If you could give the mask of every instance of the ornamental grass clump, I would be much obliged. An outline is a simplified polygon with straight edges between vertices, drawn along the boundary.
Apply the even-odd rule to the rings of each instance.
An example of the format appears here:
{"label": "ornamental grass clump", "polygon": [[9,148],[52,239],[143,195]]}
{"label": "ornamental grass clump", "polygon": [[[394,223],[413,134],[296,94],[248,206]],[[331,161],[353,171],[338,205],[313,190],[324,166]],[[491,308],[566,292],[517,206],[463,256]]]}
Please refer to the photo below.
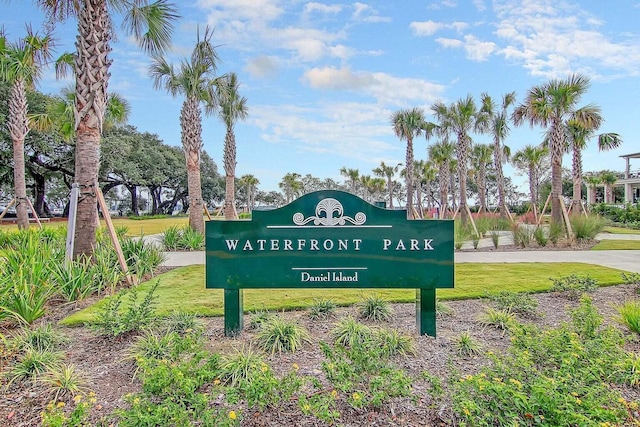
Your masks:
{"label": "ornamental grass clump", "polygon": [[257,335],[257,342],[259,347],[264,351],[272,354],[284,352],[294,352],[300,350],[305,343],[310,342],[310,337],[307,331],[302,327],[292,322],[275,317],[262,326]]}
{"label": "ornamental grass clump", "polygon": [[486,295],[492,303],[497,309],[527,317],[536,317],[538,314],[537,310],[538,306],[537,300],[527,293],[507,291],[500,291],[502,292],[488,294]]}
{"label": "ornamental grass clump", "polygon": [[372,331],[368,326],[358,322],[350,316],[339,321],[331,331],[331,335],[335,344],[341,345],[347,347],[354,347],[355,345],[362,344],[370,340],[372,335]]}
{"label": "ornamental grass clump", "polygon": [[598,289],[598,284],[596,280],[587,276],[582,277],[572,273],[571,275],[558,278],[549,278],[553,283],[551,291],[561,293],[571,300],[576,301],[585,293],[591,293]]}
{"label": "ornamental grass clump", "polygon": [[10,340],[10,344],[18,350],[21,351],[25,351],[30,349],[38,351],[55,351],[60,349],[64,344],[68,343],[69,339],[63,334],[53,329],[50,323],[46,323],[36,328],[32,329],[24,327]]}
{"label": "ornamental grass clump", "polygon": [[389,321],[391,318],[393,313],[393,309],[388,301],[385,300],[378,295],[369,295],[357,304],[359,316],[364,319],[374,321]]}
{"label": "ornamental grass clump", "polygon": [[628,327],[632,331],[640,335],[640,300],[632,300],[626,302],[623,304],[616,307],[618,314],[617,320],[622,324]]}
{"label": "ornamental grass clump", "polygon": [[514,323],[516,319],[514,314],[509,311],[491,308],[489,308],[485,313],[481,315],[479,319],[480,323],[486,326],[490,326],[504,331],[510,328]]}
{"label": "ornamental grass clump", "polygon": [[337,307],[336,303],[330,299],[320,298],[314,300],[312,304],[309,308],[308,315],[311,319],[325,319],[329,318],[333,316]]}
{"label": "ornamental grass clump", "polygon": [[474,356],[480,354],[481,348],[477,341],[470,335],[469,331],[465,331],[456,339],[455,343],[456,353],[460,356],[465,357],[469,357]]}
{"label": "ornamental grass clump", "polygon": [[88,392],[87,382],[88,383],[87,377],[72,364],[61,364],[56,366],[51,367],[39,380],[48,390],[50,393],[54,394],[53,401],[60,399]]}
{"label": "ornamental grass clump", "polygon": [[605,221],[600,217],[596,215],[591,215],[587,216],[583,215],[571,215],[570,221],[575,238],[579,241],[591,240],[595,239],[596,235],[604,229],[605,225]]}

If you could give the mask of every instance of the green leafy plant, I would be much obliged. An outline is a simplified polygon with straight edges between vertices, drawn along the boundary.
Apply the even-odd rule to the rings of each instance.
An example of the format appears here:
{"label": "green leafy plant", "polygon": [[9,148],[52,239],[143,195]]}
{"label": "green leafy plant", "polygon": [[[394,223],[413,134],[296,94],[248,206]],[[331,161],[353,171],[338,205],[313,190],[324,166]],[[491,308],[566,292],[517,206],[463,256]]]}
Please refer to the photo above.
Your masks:
{"label": "green leafy plant", "polygon": [[71,302],[81,300],[99,290],[94,279],[94,271],[92,267],[92,261],[88,259],[77,260],[59,264],[54,264],[51,266],[52,272],[52,277],[56,284],[56,293],[63,297],[67,302]]}
{"label": "green leafy plant", "polygon": [[456,339],[455,344],[457,354],[464,357],[474,356],[479,354],[481,349],[480,346],[474,338],[470,334],[468,331],[465,331]]}
{"label": "green leafy plant", "polygon": [[358,322],[350,316],[339,321],[331,331],[331,335],[335,344],[337,344],[348,347],[353,347],[359,344],[362,344],[371,339],[372,333],[371,329],[367,326]]}
{"label": "green leafy plant", "polygon": [[495,306],[499,310],[517,314],[528,317],[534,317],[538,315],[537,308],[538,308],[538,304],[537,300],[527,293],[507,291],[499,291],[501,292],[488,294],[486,295]]}
{"label": "green leafy plant", "polygon": [[154,244],[146,241],[142,238],[125,238],[121,240],[121,245],[124,257],[131,273],[139,276],[152,275],[157,267],[166,259],[161,250]]}
{"label": "green leafy plant", "polygon": [[202,233],[189,227],[185,227],[182,232],[179,242],[179,244],[182,248],[190,250],[200,250],[204,248],[205,239]]}
{"label": "green leafy plant", "polygon": [[261,349],[272,354],[283,352],[294,352],[302,348],[305,342],[310,342],[310,337],[307,331],[302,327],[292,322],[275,317],[263,325],[259,331],[257,337],[257,343]]}
{"label": "green leafy plant", "polygon": [[28,349],[19,355],[14,364],[8,369],[7,374],[9,378],[9,384],[17,380],[24,380],[29,379],[36,380],[47,371],[56,367],[62,359],[62,353],[49,350],[42,350]]}
{"label": "green leafy plant", "polygon": [[491,230],[490,229],[489,234],[490,237],[494,248],[497,249],[499,245],[500,231],[496,230]]}
{"label": "green leafy plant", "polygon": [[514,223],[511,227],[512,236],[513,240],[515,246],[523,248],[529,247],[531,243],[531,239],[533,238],[533,233],[530,228],[527,224],[520,224]]}
{"label": "green leafy plant", "polygon": [[571,215],[570,221],[575,238],[580,241],[585,240],[593,240],[596,236],[599,233],[605,228],[605,221],[600,217],[596,215],[591,215],[587,216],[581,215]]}
{"label": "green leafy plant", "polygon": [[276,316],[274,313],[267,310],[256,310],[250,314],[249,329],[255,329],[253,330],[261,329],[263,325],[270,321]]}
{"label": "green leafy plant", "polygon": [[598,284],[596,280],[587,276],[585,278],[572,273],[571,275],[558,278],[549,278],[553,282],[552,289],[553,292],[559,292],[565,295],[569,299],[577,301],[579,300],[583,293],[588,293],[593,292],[598,289]]}
{"label": "green leafy plant", "polygon": [[359,315],[361,318],[373,321],[389,321],[391,318],[393,313],[393,309],[389,303],[378,295],[369,295],[357,304]]}
{"label": "green leafy plant", "polygon": [[539,247],[546,247],[549,241],[549,239],[544,228],[541,226],[537,226],[533,232],[533,237]]}
{"label": "green leafy plant", "polygon": [[415,340],[410,336],[399,333],[396,329],[381,328],[374,331],[372,339],[382,350],[384,355],[393,356],[398,354],[406,356],[415,353]]}
{"label": "green leafy plant", "polygon": [[617,320],[622,324],[627,326],[630,330],[640,335],[640,300],[632,300],[624,303],[616,307],[618,314]]}
{"label": "green leafy plant", "polygon": [[71,402],[71,408],[63,401],[53,401],[49,402],[42,413],[42,427],[78,427],[90,424],[89,418],[91,414],[91,409],[96,405],[97,399],[92,391],[87,394],[80,393],[75,395]]}
{"label": "green leafy plant", "polygon": [[312,304],[309,308],[308,316],[312,319],[326,319],[332,317],[337,307],[336,303],[330,299],[320,298],[314,300]]}
{"label": "green leafy plant", "polygon": [[[154,312],[154,293],[159,285],[159,279],[151,287],[144,297],[138,301],[138,287],[126,289],[115,295],[107,299],[105,304],[98,312],[96,320],[90,325],[91,329],[103,335],[117,336],[139,330],[155,321]],[[126,294],[128,298],[126,307],[122,307],[123,298]]]}
{"label": "green leafy plant", "polygon": [[163,320],[163,324],[167,331],[176,333],[180,335],[189,334],[194,334],[198,335],[202,333],[204,329],[204,325],[202,324],[194,313],[189,313],[182,311],[172,311],[170,315]]}
{"label": "green leafy plant", "polygon": [[560,222],[556,222],[552,221],[549,225],[548,238],[552,242],[554,246],[557,246],[560,240],[565,234],[565,230],[564,225]]}
{"label": "green leafy plant", "polygon": [[436,299],[435,312],[436,310],[436,316],[440,317],[444,317],[451,316],[454,312],[453,308],[448,304],[444,302],[439,299]]}
{"label": "green leafy plant", "polygon": [[268,369],[261,356],[250,347],[243,347],[235,350],[234,354],[223,357],[221,361],[221,370],[220,377],[222,381],[234,386],[246,381],[251,382],[253,378],[259,371]]}
{"label": "green leafy plant", "polygon": [[69,396],[75,396],[88,391],[87,384],[87,379],[85,375],[76,369],[75,365],[67,364],[60,364],[51,367],[46,373],[38,379],[50,392],[54,394],[53,401]]}
{"label": "green leafy plant", "polygon": [[24,327],[11,339],[11,344],[20,351],[25,351],[30,349],[38,351],[54,351],[59,349],[62,345],[67,343],[69,340],[65,335],[53,329],[49,322],[32,329]]}
{"label": "green leafy plant", "polygon": [[494,327],[501,330],[506,330],[515,323],[515,315],[509,311],[489,308],[486,313],[482,314],[479,320],[483,325],[490,326]]}
{"label": "green leafy plant", "polygon": [[172,226],[168,228],[161,234],[161,238],[163,245],[165,249],[170,251],[174,251],[180,248],[180,241],[182,234],[182,228],[176,225],[172,225]]}

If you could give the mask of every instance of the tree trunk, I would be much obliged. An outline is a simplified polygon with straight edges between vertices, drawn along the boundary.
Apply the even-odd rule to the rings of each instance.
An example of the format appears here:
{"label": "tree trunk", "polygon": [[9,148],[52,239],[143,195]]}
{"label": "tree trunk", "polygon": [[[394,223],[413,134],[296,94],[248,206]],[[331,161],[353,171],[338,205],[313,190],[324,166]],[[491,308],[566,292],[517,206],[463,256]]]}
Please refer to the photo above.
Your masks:
{"label": "tree trunk", "polygon": [[556,223],[563,223],[563,217],[562,208],[560,202],[560,197],[562,197],[562,167],[563,145],[564,138],[563,131],[561,124],[557,121],[552,124],[551,139],[551,166],[552,178],[551,201],[551,213],[552,221]]}
{"label": "tree trunk", "polygon": [[387,178],[387,182],[389,197],[389,205],[390,209],[393,209],[394,208],[393,201],[393,184],[391,176],[388,176]]}
{"label": "tree trunk", "polygon": [[27,103],[25,91],[24,81],[18,78],[14,83],[11,88],[9,103],[9,119],[8,123],[13,144],[14,177],[17,223],[19,229],[28,229],[29,225],[27,197],[26,190],[25,162],[24,149],[24,140],[28,132],[27,119]]}
{"label": "tree trunk", "polygon": [[112,25],[109,18],[105,0],[87,0],[81,3],[78,19],[78,33],[76,44],[77,55],[75,62],[76,90],[75,120],[76,138],[75,182],[79,184],[80,191],[77,209],[75,236],[74,259],[84,256],[92,256],[96,241],[97,211],[96,189],[98,178],[100,154],[100,140],[105,110],[110,62],[108,55],[111,50],[109,46]]}
{"label": "tree trunk", "polygon": [[406,155],[406,160],[405,164],[406,170],[407,203],[406,202],[407,210],[407,219],[414,219],[413,210],[413,161],[414,157],[413,148],[413,142],[411,138],[407,138]]}
{"label": "tree trunk", "polygon": [[582,178],[582,167],[581,154],[580,150],[574,147],[573,152],[572,160],[573,182],[573,186],[572,209],[573,214],[579,214],[581,209],[581,200],[582,196],[581,192]]}
{"label": "tree trunk", "polygon": [[39,174],[35,174],[32,172],[30,172],[35,184],[34,187],[34,208],[38,216],[50,215],[49,209],[45,201],[45,191],[46,179],[44,175]]}
{"label": "tree trunk", "polygon": [[450,177],[449,172],[450,166],[448,162],[444,162],[440,167],[439,176],[440,198],[440,212],[439,219],[446,219],[447,215],[447,209],[448,205],[447,201],[448,197],[448,186]]}
{"label": "tree trunk", "polygon": [[499,210],[500,218],[505,219],[507,218],[507,213],[505,191],[505,187],[503,169],[502,146],[499,139],[494,140],[494,165],[496,172],[496,178],[498,190],[498,206]]}
{"label": "tree trunk", "polygon": [[235,179],[236,157],[236,148],[235,137],[232,128],[228,125],[225,137],[224,156],[225,184],[225,205],[224,212],[225,220],[231,220],[236,218],[235,205]]}
{"label": "tree trunk", "polygon": [[482,213],[487,210],[486,203],[487,205],[486,182],[486,176],[485,167],[482,165],[478,173],[478,186],[480,206],[478,212],[478,213]]}
{"label": "tree trunk", "polygon": [[202,193],[200,170],[200,152],[202,148],[202,136],[201,115],[198,100],[193,97],[187,97],[184,102],[181,111],[180,119],[181,127],[181,138],[186,162],[188,189],[188,197],[189,227],[204,234],[204,223]]}
{"label": "tree trunk", "polygon": [[467,174],[467,170],[466,163],[468,155],[469,144],[468,143],[468,135],[460,135],[458,138],[457,150],[458,166],[459,192],[459,209],[461,216],[461,221],[463,226],[466,225],[469,220],[467,209],[467,198],[466,194],[467,188],[466,182]]}
{"label": "tree trunk", "polygon": [[537,187],[537,180],[535,175],[535,171],[533,167],[529,167],[529,183],[530,199],[532,208],[538,206],[539,200],[538,202]]}

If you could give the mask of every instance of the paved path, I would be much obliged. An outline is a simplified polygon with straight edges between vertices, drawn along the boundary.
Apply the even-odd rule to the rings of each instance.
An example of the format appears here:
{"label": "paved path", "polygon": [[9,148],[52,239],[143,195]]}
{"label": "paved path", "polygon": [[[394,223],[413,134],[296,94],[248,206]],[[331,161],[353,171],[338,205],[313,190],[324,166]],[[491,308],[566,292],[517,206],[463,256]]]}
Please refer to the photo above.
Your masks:
{"label": "paved path", "polygon": [[[533,251],[470,251],[456,252],[454,258],[456,263],[516,263],[539,262],[544,263],[571,262],[584,263],[604,266],[632,272],[640,273],[640,250],[579,251],[558,251],[554,250],[542,251]],[[162,265],[174,267],[205,263],[205,251],[197,252],[165,252],[166,260]],[[625,240],[640,240],[640,235],[615,235],[606,233],[597,236],[598,240],[610,239]],[[499,245],[511,244],[511,237],[506,234],[500,236]],[[479,247],[493,247],[491,240],[485,238],[480,241]],[[467,243],[463,248],[472,248],[471,243]]]}

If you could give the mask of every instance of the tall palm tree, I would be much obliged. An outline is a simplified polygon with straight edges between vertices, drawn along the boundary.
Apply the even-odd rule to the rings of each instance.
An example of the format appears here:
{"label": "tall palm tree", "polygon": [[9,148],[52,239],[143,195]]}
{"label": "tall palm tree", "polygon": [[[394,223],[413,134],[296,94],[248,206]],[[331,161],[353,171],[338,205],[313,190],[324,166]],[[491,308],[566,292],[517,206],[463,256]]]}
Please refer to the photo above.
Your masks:
{"label": "tall palm tree", "polygon": [[395,135],[401,140],[406,140],[406,158],[405,163],[407,200],[406,205],[408,218],[413,220],[413,187],[414,183],[413,176],[413,164],[414,160],[413,139],[422,134],[426,127],[426,122],[423,109],[418,108],[404,110],[399,110],[392,114],[391,121]]}
{"label": "tall palm tree", "polygon": [[217,88],[217,94],[219,105],[219,110],[218,115],[225,125],[226,129],[224,149],[225,193],[225,219],[233,219],[237,217],[235,209],[235,190],[234,186],[236,162],[236,145],[234,129],[235,123],[239,120],[244,120],[248,115],[247,99],[239,94],[239,84],[236,73],[231,73],[221,78]]}
{"label": "tall palm tree", "polygon": [[596,202],[596,194],[597,186],[602,183],[601,177],[597,175],[589,175],[582,178],[586,184],[588,188],[589,194],[587,202],[590,204]]}
{"label": "tall palm tree", "polygon": [[204,234],[204,225],[202,192],[200,170],[200,155],[203,144],[202,137],[201,103],[205,105],[205,114],[212,114],[217,106],[217,98],[216,85],[218,81],[215,74],[217,70],[218,58],[215,48],[211,42],[212,33],[207,27],[203,38],[198,34],[196,43],[190,57],[182,61],[178,70],[162,56],[154,56],[150,71],[156,89],[164,88],[174,97],[180,93],[184,98],[180,114],[181,140],[186,162],[189,200],[189,227]]}
{"label": "tall palm tree", "polygon": [[303,189],[303,184],[301,180],[302,176],[297,173],[287,173],[282,179],[278,186],[284,191],[286,203],[289,203],[297,197]]}
{"label": "tall palm tree", "polygon": [[13,144],[14,178],[17,221],[18,228],[25,229],[29,227],[25,169],[24,146],[24,141],[29,131],[27,112],[28,108],[26,94],[26,89],[34,89],[36,83],[41,75],[42,67],[51,58],[52,38],[50,34],[39,36],[27,26],[27,36],[15,43],[7,43],[6,36],[0,32],[0,80],[10,84],[8,128]]}
{"label": "tall palm tree", "polygon": [[70,17],[77,18],[78,30],[74,63],[76,102],[74,110],[76,138],[75,181],[79,184],[81,193],[78,203],[75,235],[74,258],[84,255],[92,255],[96,240],[97,212],[97,205],[95,188],[99,174],[100,142],[107,98],[107,90],[110,74],[109,69],[112,62],[109,57],[111,50],[110,43],[114,36],[113,13],[119,12],[124,14],[123,26],[128,34],[132,34],[142,49],[147,53],[160,54],[169,47],[174,23],[178,17],[176,9],[168,0],[158,0],[151,2],[144,0],[130,1],[87,0],[83,1],[71,0],[38,0],[34,2],[43,9],[52,22],[65,20]]}
{"label": "tall palm tree", "polygon": [[430,161],[438,168],[438,176],[440,196],[440,218],[443,219],[447,217],[448,199],[451,165],[455,152],[455,146],[447,140],[445,139],[428,147],[428,153]]}
{"label": "tall palm tree", "polygon": [[601,182],[605,185],[605,198],[604,203],[615,203],[615,198],[612,186],[617,180],[617,177],[615,173],[610,171],[605,171],[601,173],[600,178]]}
{"label": "tall palm tree", "polygon": [[473,131],[481,131],[483,123],[483,116],[477,108],[472,96],[468,95],[466,98],[462,98],[449,106],[439,101],[433,104],[432,108],[438,121],[439,131],[443,137],[451,133],[455,135],[457,139],[456,147],[457,167],[459,186],[459,206],[462,223],[465,224],[469,221],[466,191],[467,193],[467,166],[470,148],[472,141],[469,133]]}
{"label": "tall palm tree", "polygon": [[255,195],[257,187],[260,183],[259,179],[254,176],[255,175],[247,174],[240,177],[239,181],[239,185],[244,186],[246,190],[247,204],[247,208],[248,212],[251,212],[255,206]]}
{"label": "tall palm tree", "polygon": [[487,211],[487,195],[486,191],[487,185],[486,181],[487,167],[492,162],[492,155],[494,151],[492,147],[486,144],[475,144],[472,150],[471,159],[471,163],[475,173],[478,189],[480,206],[478,212],[481,213]]}
{"label": "tall palm tree", "polygon": [[386,178],[386,182],[389,199],[389,205],[393,210],[393,179],[395,175],[399,170],[401,166],[401,162],[394,166],[386,165],[384,161],[381,161],[380,166],[373,169],[373,173],[377,176],[381,177]]}
{"label": "tall palm tree", "polygon": [[[567,124],[567,128],[570,145],[569,147],[572,152],[572,173],[573,183],[572,212],[577,213],[581,207],[583,174],[582,171],[582,152],[587,146],[588,140],[592,138],[601,123],[598,107],[587,106],[582,109],[593,108],[595,111],[590,115],[597,120],[585,124],[578,120],[570,120]],[[598,136],[598,146],[600,151],[604,151],[614,149],[620,146],[622,142],[620,135],[613,133],[603,133]]]}
{"label": "tall palm tree", "polygon": [[530,197],[531,206],[534,208],[539,205],[539,187],[541,170],[545,162],[548,155],[548,149],[542,146],[527,145],[515,153],[512,158],[512,162],[516,168],[526,171],[528,174]]}
{"label": "tall palm tree", "polygon": [[512,115],[513,122],[518,125],[527,120],[531,127],[538,125],[547,128],[547,137],[551,159],[551,189],[552,221],[560,223],[564,219],[561,206],[562,184],[562,157],[566,150],[567,140],[566,123],[572,120],[585,124],[592,123],[596,119],[588,108],[581,111],[576,107],[582,95],[588,90],[590,82],[586,76],[578,75],[573,75],[564,80],[554,79],[539,86],[535,86],[528,91],[523,103],[516,108]]}
{"label": "tall palm tree", "polygon": [[359,180],[359,170],[343,167],[340,170],[340,174],[346,178],[350,184],[350,190],[352,194],[356,195],[357,191],[357,187]]}
{"label": "tall palm tree", "polygon": [[515,101],[515,92],[506,93],[502,98],[502,103],[499,109],[489,95],[485,93],[481,94],[482,111],[486,116],[486,126],[484,130],[492,136],[493,140],[493,155],[494,165],[498,190],[498,205],[501,218],[506,218],[507,214],[504,173],[503,172],[503,165],[507,159],[505,155],[509,152],[508,147],[504,145],[504,141],[508,135],[510,130],[509,125],[509,117],[507,113],[508,109]]}

